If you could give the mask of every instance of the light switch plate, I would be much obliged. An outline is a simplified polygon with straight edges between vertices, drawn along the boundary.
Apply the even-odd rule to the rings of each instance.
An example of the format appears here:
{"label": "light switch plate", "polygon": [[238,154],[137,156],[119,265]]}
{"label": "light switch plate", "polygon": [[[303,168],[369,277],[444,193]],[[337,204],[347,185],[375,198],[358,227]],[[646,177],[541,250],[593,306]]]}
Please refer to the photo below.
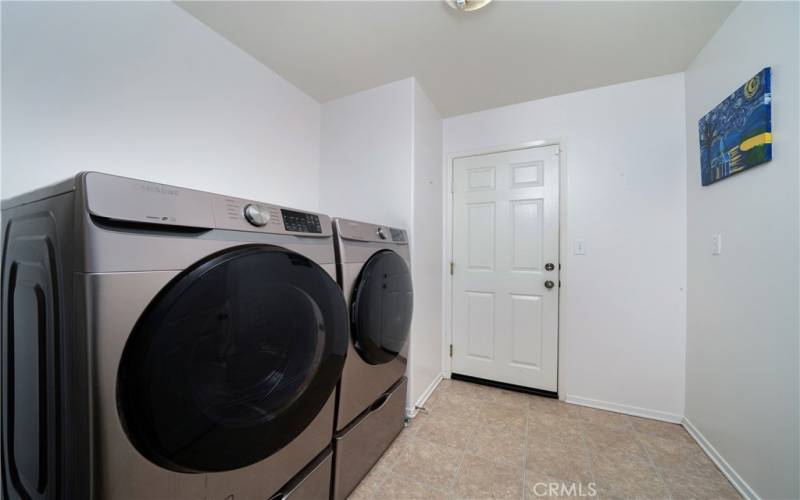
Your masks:
{"label": "light switch plate", "polygon": [[584,239],[575,239],[574,242],[574,254],[577,255],[585,255],[585,243]]}
{"label": "light switch plate", "polygon": [[712,234],[712,255],[721,255],[722,251],[722,234]]}

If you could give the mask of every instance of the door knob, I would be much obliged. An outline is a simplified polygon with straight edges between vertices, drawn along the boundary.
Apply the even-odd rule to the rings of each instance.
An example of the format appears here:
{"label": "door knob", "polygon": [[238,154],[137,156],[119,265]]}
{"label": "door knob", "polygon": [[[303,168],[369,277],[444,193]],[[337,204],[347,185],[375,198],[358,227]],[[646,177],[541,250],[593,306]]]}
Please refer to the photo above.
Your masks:
{"label": "door knob", "polygon": [[552,289],[555,285],[553,281],[549,280],[547,280],[546,282],[545,280],[544,286],[549,289]]}

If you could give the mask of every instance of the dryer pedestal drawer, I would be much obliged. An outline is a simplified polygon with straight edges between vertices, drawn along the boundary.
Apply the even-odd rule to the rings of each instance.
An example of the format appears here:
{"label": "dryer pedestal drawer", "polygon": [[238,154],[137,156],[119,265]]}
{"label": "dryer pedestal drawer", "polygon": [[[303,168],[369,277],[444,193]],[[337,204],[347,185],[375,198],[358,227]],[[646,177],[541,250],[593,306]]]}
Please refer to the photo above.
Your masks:
{"label": "dryer pedestal drawer", "polygon": [[335,467],[334,474],[334,500],[343,500],[348,496],[379,459],[403,428],[404,423],[407,380],[403,377],[365,412],[334,438]]}

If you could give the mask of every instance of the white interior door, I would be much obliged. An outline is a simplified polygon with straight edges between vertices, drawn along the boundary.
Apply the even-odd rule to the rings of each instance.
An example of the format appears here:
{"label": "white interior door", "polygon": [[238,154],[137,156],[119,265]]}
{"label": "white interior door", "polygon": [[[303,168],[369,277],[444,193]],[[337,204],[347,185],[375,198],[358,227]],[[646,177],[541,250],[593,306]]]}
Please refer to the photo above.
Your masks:
{"label": "white interior door", "polygon": [[455,159],[453,166],[453,268],[452,297],[453,328],[452,369],[454,373],[555,392],[557,388],[558,309],[559,291],[559,146],[547,146]]}

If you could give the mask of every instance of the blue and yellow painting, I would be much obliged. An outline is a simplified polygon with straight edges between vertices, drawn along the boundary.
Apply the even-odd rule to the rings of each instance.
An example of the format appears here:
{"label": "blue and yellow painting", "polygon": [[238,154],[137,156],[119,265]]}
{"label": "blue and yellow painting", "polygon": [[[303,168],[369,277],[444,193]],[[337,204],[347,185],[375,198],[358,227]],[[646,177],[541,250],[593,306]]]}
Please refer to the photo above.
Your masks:
{"label": "blue and yellow painting", "polygon": [[772,156],[770,70],[768,66],[756,75],[699,120],[699,136],[702,185],[706,186],[734,174],[771,160]]}

